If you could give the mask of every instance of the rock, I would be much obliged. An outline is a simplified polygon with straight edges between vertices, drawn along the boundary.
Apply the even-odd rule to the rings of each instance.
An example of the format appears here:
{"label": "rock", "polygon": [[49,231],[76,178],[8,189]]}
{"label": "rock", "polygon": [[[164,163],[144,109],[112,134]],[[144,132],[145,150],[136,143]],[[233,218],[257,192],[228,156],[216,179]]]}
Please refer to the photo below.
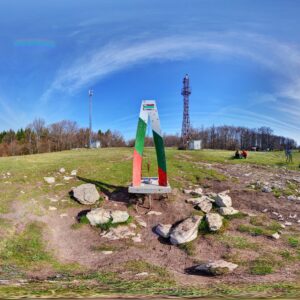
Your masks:
{"label": "rock", "polygon": [[132,241],[136,243],[138,243],[142,242],[141,235],[142,234],[137,234],[136,236],[132,237]]}
{"label": "rock", "polygon": [[186,200],[186,204],[187,203],[194,205],[197,205],[203,201],[203,198],[202,197],[199,197],[195,198],[190,198]]}
{"label": "rock", "polygon": [[212,203],[210,201],[206,200],[205,200],[201,202],[196,206],[203,211],[205,213],[209,213],[211,211],[212,207]]}
{"label": "rock", "polygon": [[68,217],[68,214],[67,213],[64,213],[60,214],[60,216],[61,218]]}
{"label": "rock", "polygon": [[218,207],[231,207],[232,205],[232,201],[230,196],[229,195],[220,193],[220,194],[217,195],[215,199],[215,202]]}
{"label": "rock", "polygon": [[49,184],[54,184],[55,182],[55,178],[53,177],[44,177],[44,181],[45,181]]}
{"label": "rock", "polygon": [[138,217],[134,218],[136,219],[136,221],[138,224],[139,225],[145,228],[147,227],[147,223],[145,221]]}
{"label": "rock", "polygon": [[96,226],[101,224],[105,224],[109,222],[111,219],[111,215],[110,211],[102,208],[96,208],[87,213],[86,217],[87,217],[89,221],[92,226]]}
{"label": "rock", "polygon": [[52,211],[58,210],[57,209],[57,207],[51,206],[49,206],[49,210]]}
{"label": "rock", "polygon": [[208,213],[206,216],[206,220],[208,224],[210,231],[217,231],[222,227],[223,223],[222,218],[219,214],[215,213]]}
{"label": "rock", "polygon": [[112,224],[113,223],[122,223],[127,221],[129,217],[129,214],[125,211],[115,210],[117,211],[111,211]]}
{"label": "rock", "polygon": [[158,216],[162,215],[162,213],[157,211],[149,211],[149,213],[148,211],[146,215],[154,215]]}
{"label": "rock", "polygon": [[142,272],[135,275],[137,277],[144,277],[150,275],[146,272]]}
{"label": "rock", "polygon": [[271,193],[272,192],[272,188],[268,186],[264,186],[262,189],[262,192],[267,193]]}
{"label": "rock", "polygon": [[67,181],[71,180],[72,179],[74,178],[69,176],[64,176],[64,180]]}
{"label": "rock", "polygon": [[233,215],[237,214],[240,212],[232,207],[220,207],[218,210],[218,211],[222,216]]}
{"label": "rock", "polygon": [[114,240],[125,239],[135,236],[135,232],[134,232],[131,230],[130,230],[129,226],[117,226],[119,227],[110,228],[110,230],[105,232],[103,232],[99,235],[102,237],[106,238],[110,240]]}
{"label": "rock", "polygon": [[87,205],[95,204],[98,200],[99,200],[100,196],[94,184],[86,183],[88,184],[83,184],[75,188],[73,188],[72,193],[73,191],[73,196],[76,200],[82,204]]}
{"label": "rock", "polygon": [[279,233],[275,232],[277,233],[272,234],[271,237],[272,238],[278,240],[280,237]]}
{"label": "rock", "polygon": [[180,223],[174,228],[172,230],[170,236],[170,242],[175,245],[189,242],[197,238],[198,232],[198,227],[203,217],[201,216],[191,216]]}
{"label": "rock", "polygon": [[164,238],[169,238],[170,236],[172,225],[168,224],[158,224],[155,229],[155,232],[160,236]]}
{"label": "rock", "polygon": [[203,193],[202,187],[201,189],[200,187],[195,189],[192,191],[192,194],[197,195],[202,195]]}
{"label": "rock", "polygon": [[292,223],[290,222],[285,222],[284,225],[287,226],[292,226]]}
{"label": "rock", "polygon": [[63,174],[63,172],[64,174],[66,170],[64,169],[66,168],[60,168],[59,172]]}
{"label": "rock", "polygon": [[113,251],[101,251],[101,253],[105,255],[109,255],[113,253]]}
{"label": "rock", "polygon": [[215,261],[210,261],[206,263],[201,264],[195,267],[194,270],[197,272],[203,273],[209,275],[218,276],[216,275],[221,275],[233,272],[238,266],[238,265],[233,263],[222,260],[217,260]]}
{"label": "rock", "polygon": [[294,215],[290,214],[289,217],[291,219],[296,219],[297,218],[297,214],[292,214]]}
{"label": "rock", "polygon": [[283,229],[287,227],[283,224],[280,224],[281,228],[283,228]]}
{"label": "rock", "polygon": [[77,170],[72,170],[70,175],[73,176],[77,176]]}
{"label": "rock", "polygon": [[192,190],[190,189],[183,189],[183,193],[186,194],[191,194],[192,192]]}
{"label": "rock", "polygon": [[300,220],[297,220],[298,225],[300,222]]}
{"label": "rock", "polygon": [[125,211],[115,210],[115,211],[107,209],[101,208],[96,208],[87,213],[87,217],[89,221],[92,226],[95,226],[108,223],[110,221],[115,224],[116,223],[122,223],[127,221],[129,217],[129,214]]}
{"label": "rock", "polygon": [[267,208],[262,211],[264,213],[268,212],[268,209]]}
{"label": "rock", "polygon": [[296,196],[292,195],[291,195],[286,198],[290,201],[294,201],[298,200]]}

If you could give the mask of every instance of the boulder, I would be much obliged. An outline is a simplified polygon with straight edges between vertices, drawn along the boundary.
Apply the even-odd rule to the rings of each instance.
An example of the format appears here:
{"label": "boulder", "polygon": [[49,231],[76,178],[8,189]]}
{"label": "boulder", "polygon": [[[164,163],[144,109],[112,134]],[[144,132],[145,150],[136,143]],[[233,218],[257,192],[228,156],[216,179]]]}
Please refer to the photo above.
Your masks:
{"label": "boulder", "polygon": [[122,223],[127,221],[129,217],[129,214],[125,211],[104,209],[105,208],[96,208],[87,213],[87,217],[89,221],[92,226],[95,226],[108,223],[110,221],[115,224],[116,223]]}
{"label": "boulder", "polygon": [[205,213],[209,213],[210,212],[212,208],[212,204],[211,202],[207,200],[202,200],[204,201],[200,202],[197,206],[199,209]]}
{"label": "boulder", "polygon": [[164,238],[169,238],[171,231],[172,225],[168,224],[158,224],[155,229],[155,232],[160,236]]}
{"label": "boulder", "polygon": [[223,216],[234,215],[240,212],[232,207],[220,207],[218,210],[219,213]]}
{"label": "boulder", "polygon": [[77,187],[72,189],[73,195],[73,196],[76,200],[82,204],[86,205],[90,205],[94,204],[99,200],[100,196],[94,184],[86,183],[88,184],[83,184]]}
{"label": "boulder", "polygon": [[126,211],[114,210],[116,211],[111,211],[110,214],[112,219],[112,223],[122,223],[127,221],[129,217],[129,215]]}
{"label": "boulder", "polygon": [[49,184],[54,184],[55,182],[55,178],[53,177],[44,177],[44,181],[48,183]]}
{"label": "boulder", "polygon": [[189,242],[197,238],[199,225],[203,217],[201,216],[191,216],[180,223],[173,229],[172,230],[170,236],[170,242],[175,245]]}
{"label": "boulder", "polygon": [[224,193],[220,193],[216,196],[215,201],[216,205],[219,207],[231,207],[232,205],[232,201],[230,196]]}
{"label": "boulder", "polygon": [[105,224],[109,222],[111,219],[111,215],[110,211],[102,208],[96,208],[87,213],[86,217],[87,217],[89,221],[92,226],[96,226],[101,224]]}
{"label": "boulder", "polygon": [[209,230],[212,231],[217,231],[222,227],[223,223],[222,218],[219,214],[215,213],[208,213],[206,216],[206,220],[208,224]]}
{"label": "boulder", "polygon": [[238,265],[233,263],[222,260],[218,260],[214,261],[210,261],[199,265],[194,268],[195,271],[201,273],[207,274],[208,275],[212,275],[214,276],[221,275],[233,272],[238,266]]}

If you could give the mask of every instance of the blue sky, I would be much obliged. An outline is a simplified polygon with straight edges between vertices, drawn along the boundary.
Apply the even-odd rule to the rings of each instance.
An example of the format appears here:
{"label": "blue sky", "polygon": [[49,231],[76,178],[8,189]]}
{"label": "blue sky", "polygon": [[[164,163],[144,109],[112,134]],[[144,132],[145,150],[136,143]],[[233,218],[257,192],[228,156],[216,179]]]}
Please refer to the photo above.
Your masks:
{"label": "blue sky", "polygon": [[226,124],[252,127],[271,126],[277,134],[289,136],[300,142],[300,1],[294,0],[238,0],[206,0],[187,0],[183,1],[167,0],[51,0],[46,1],[34,0],[19,1],[15,0],[0,0],[0,130],[23,127],[37,117],[43,118],[49,123],[65,119],[76,120],[80,126],[88,126],[88,102],[87,91],[91,86],[94,90],[93,128],[119,130],[127,138],[133,138],[135,133],[141,99],[157,99],[163,133],[180,133],[182,118],[182,98],[180,94],[183,76],[188,73],[191,79],[192,93],[190,100],[191,123],[195,127]]}

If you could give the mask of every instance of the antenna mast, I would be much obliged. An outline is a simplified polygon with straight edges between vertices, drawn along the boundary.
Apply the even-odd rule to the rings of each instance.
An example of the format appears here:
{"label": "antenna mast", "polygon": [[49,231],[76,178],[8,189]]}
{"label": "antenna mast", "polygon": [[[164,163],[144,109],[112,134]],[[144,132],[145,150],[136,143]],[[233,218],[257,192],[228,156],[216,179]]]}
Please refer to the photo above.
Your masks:
{"label": "antenna mast", "polygon": [[186,74],[183,80],[183,86],[181,94],[183,95],[184,103],[183,117],[182,128],[181,136],[182,140],[183,146],[186,147],[190,137],[190,125],[189,106],[189,96],[191,93],[190,87],[189,84],[189,78],[188,74]]}

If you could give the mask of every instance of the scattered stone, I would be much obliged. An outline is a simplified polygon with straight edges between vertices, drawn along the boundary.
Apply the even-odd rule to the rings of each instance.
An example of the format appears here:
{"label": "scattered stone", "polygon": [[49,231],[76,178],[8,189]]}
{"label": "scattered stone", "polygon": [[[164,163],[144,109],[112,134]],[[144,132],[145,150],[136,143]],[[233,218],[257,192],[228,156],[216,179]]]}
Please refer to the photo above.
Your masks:
{"label": "scattered stone", "polygon": [[237,214],[240,212],[232,207],[220,207],[218,210],[218,211],[222,216],[233,215]]}
{"label": "scattered stone", "polygon": [[230,196],[226,194],[220,193],[216,196],[215,201],[216,205],[219,207],[231,207],[232,205],[232,201]]}
{"label": "scattered stone", "polygon": [[170,242],[175,245],[189,242],[197,238],[198,232],[198,227],[203,217],[201,216],[191,216],[180,223],[171,231],[170,238]]}
{"label": "scattered stone", "polygon": [[64,180],[67,181],[71,180],[72,179],[74,178],[69,176],[64,176]]}
{"label": "scattered stone", "polygon": [[146,272],[142,272],[135,275],[137,277],[144,277],[150,275]]}
{"label": "scattered stone", "polygon": [[264,186],[262,189],[262,192],[267,193],[271,193],[272,192],[272,188],[268,186]]}
{"label": "scattered stone", "polygon": [[292,223],[290,222],[285,222],[284,225],[287,226],[292,226]]}
{"label": "scattered stone", "polygon": [[206,216],[206,220],[208,224],[210,231],[217,231],[222,227],[223,223],[222,218],[219,214],[215,213],[208,213]]}
{"label": "scattered stone", "polygon": [[146,215],[154,215],[158,216],[162,215],[162,213],[157,211],[149,211],[149,213],[148,211]]}
{"label": "scattered stone", "polygon": [[186,194],[191,194],[192,192],[192,190],[190,189],[183,189],[183,193]]}
{"label": "scattered stone", "polygon": [[197,207],[205,213],[209,213],[210,212],[212,208],[212,204],[211,202],[207,200],[204,200],[198,204]]}
{"label": "scattered stone", "polygon": [[275,232],[277,233],[275,233],[270,236],[274,239],[278,240],[280,237],[279,233]]}
{"label": "scattered stone", "polygon": [[291,201],[295,201],[299,199],[295,196],[293,195],[291,195],[286,198]]}
{"label": "scattered stone", "polygon": [[287,227],[283,224],[280,224],[281,228],[283,228],[283,229]]}
{"label": "scattered stone", "polygon": [[169,238],[170,236],[172,225],[168,224],[158,224],[155,229],[155,232],[160,236],[164,238]]}
{"label": "scattered stone", "polygon": [[194,189],[192,192],[192,194],[198,195],[202,195],[203,193],[203,189],[199,187],[199,188]]}
{"label": "scattered stone", "polygon": [[58,210],[57,209],[57,208],[53,206],[49,206],[49,210],[52,211]]}
{"label": "scattered stone", "polygon": [[100,197],[100,196],[94,184],[86,183],[88,184],[83,184],[77,187],[72,189],[73,195],[73,196],[76,200],[82,204],[87,205],[95,204],[97,200],[98,201]]}
{"label": "scattered stone", "polygon": [[87,213],[86,217],[87,217],[89,221],[92,226],[95,226],[108,223],[110,221],[113,223],[122,223],[127,221],[129,217],[129,214],[125,211],[116,210],[114,211],[108,209],[100,208],[96,208]]}
{"label": "scattered stone", "polygon": [[300,220],[297,220],[297,223],[300,223]]}
{"label": "scattered stone", "polygon": [[196,205],[200,204],[203,200],[203,198],[201,197],[197,197],[199,198],[190,198],[186,200],[186,203],[193,204],[191,205]]}
{"label": "scattered stone", "polygon": [[138,217],[134,218],[136,219],[136,221],[138,224],[139,225],[145,228],[147,227],[147,223],[143,220]]}
{"label": "scattered stone", "polygon": [[297,214],[292,214],[294,215],[290,214],[289,217],[291,219],[296,219],[297,218]]}
{"label": "scattered stone", "polygon": [[113,251],[101,251],[101,253],[105,255],[109,255],[113,253]]}
{"label": "scattered stone", "polygon": [[21,194],[25,194],[25,192],[21,190],[20,192]]}
{"label": "scattered stone", "polygon": [[68,214],[66,213],[62,213],[64,214],[60,214],[60,216],[61,218],[68,217]]}
{"label": "scattered stone", "polygon": [[142,242],[141,235],[142,234],[137,234],[136,236],[132,237],[132,241],[136,243],[138,243]]}
{"label": "scattered stone", "polygon": [[55,178],[53,177],[44,177],[44,181],[45,181],[49,184],[54,184],[55,182]]}
{"label": "scattered stone", "polygon": [[114,240],[125,239],[135,236],[135,233],[131,230],[130,230],[129,226],[117,226],[119,227],[110,228],[110,230],[102,233],[99,235],[110,240]]}
{"label": "scattered stone", "polygon": [[278,216],[280,214],[276,212],[272,212],[273,215]]}
{"label": "scattered stone", "polygon": [[264,213],[268,212],[268,209],[267,208],[262,211]]}
{"label": "scattered stone", "polygon": [[65,169],[65,168],[61,168],[60,167],[59,172],[63,174],[63,172],[64,174],[66,170]]}
{"label": "scattered stone", "polygon": [[222,260],[217,260],[215,261],[210,261],[206,263],[201,264],[196,267],[195,266],[195,271],[209,275],[218,276],[216,275],[221,275],[233,272],[238,266],[237,264],[233,264],[233,263]]}
{"label": "scattered stone", "polygon": [[70,174],[72,176],[77,176],[77,170],[72,170]]}

